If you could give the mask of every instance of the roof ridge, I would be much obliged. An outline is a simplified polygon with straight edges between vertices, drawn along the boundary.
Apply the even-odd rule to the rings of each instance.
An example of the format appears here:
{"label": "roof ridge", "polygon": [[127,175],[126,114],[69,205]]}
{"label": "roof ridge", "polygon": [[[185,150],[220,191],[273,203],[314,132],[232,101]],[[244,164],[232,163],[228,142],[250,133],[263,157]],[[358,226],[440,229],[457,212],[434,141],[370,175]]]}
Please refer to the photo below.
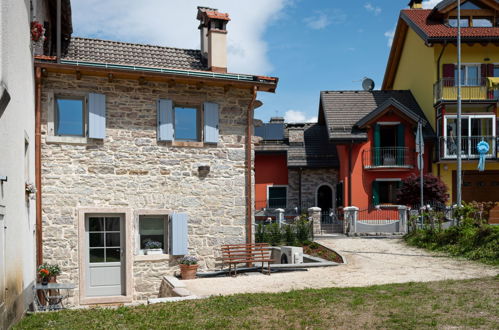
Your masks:
{"label": "roof ridge", "polygon": [[160,48],[178,50],[187,51],[202,52],[198,49],[181,48],[165,46],[142,43],[135,43],[123,41],[112,40],[96,38],[81,37],[77,36],[72,36],[70,40],[77,39],[81,40],[98,41],[110,43],[121,44],[138,46],[142,46]]}

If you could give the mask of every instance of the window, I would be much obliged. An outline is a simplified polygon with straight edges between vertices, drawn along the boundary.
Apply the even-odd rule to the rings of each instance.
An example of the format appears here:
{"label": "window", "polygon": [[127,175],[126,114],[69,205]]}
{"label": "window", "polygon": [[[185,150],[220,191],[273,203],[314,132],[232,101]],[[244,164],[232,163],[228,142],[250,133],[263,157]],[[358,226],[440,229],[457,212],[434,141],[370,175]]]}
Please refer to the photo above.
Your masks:
{"label": "window", "polygon": [[400,179],[394,179],[392,180],[388,179],[383,180],[375,180],[373,183],[373,201],[374,205],[391,204],[397,204],[397,195],[399,190],[400,184]]}
{"label": "window", "polygon": [[287,187],[285,186],[269,186],[268,189],[268,203],[267,203],[269,208],[286,208],[287,200]]}
{"label": "window", "polygon": [[[456,27],[458,26],[458,22],[457,17],[449,17],[448,21],[448,25],[452,27]],[[461,20],[461,27],[469,27],[469,17],[461,17],[460,22]]]}
{"label": "window", "polygon": [[175,111],[174,115],[175,121],[175,140],[186,141],[199,141],[198,115],[198,109],[194,108],[179,107],[175,107]]}
{"label": "window", "polygon": [[[462,136],[461,147],[463,155],[472,156],[478,156],[478,151],[476,150],[476,146],[482,139],[489,143],[491,150],[495,150],[495,137],[496,132],[494,123],[496,119],[496,115],[463,115],[461,118],[461,130]],[[457,115],[446,115],[444,118],[444,138],[445,142],[444,147],[444,157],[456,157],[457,151]]]}
{"label": "window", "polygon": [[59,136],[85,136],[85,105],[84,98],[56,98],[56,110],[55,114],[56,122],[56,129],[55,134]]}
{"label": "window", "polygon": [[[462,65],[461,68],[461,85],[464,86],[479,86],[481,85],[480,72],[480,68],[478,64],[470,64],[466,65]],[[457,83],[458,79],[458,70],[456,65],[455,70],[455,80]]]}
{"label": "window", "polygon": [[475,17],[472,19],[472,23],[473,27],[493,27],[493,18],[491,17]]}
{"label": "window", "polygon": [[120,217],[92,217],[94,216],[88,218],[88,230],[89,252],[89,263],[114,262],[121,262],[121,230],[120,232],[121,221]]}
{"label": "window", "polygon": [[142,252],[147,248],[146,244],[149,242],[159,242],[164,252],[168,251],[167,240],[167,216],[146,216],[139,216],[139,248]]}

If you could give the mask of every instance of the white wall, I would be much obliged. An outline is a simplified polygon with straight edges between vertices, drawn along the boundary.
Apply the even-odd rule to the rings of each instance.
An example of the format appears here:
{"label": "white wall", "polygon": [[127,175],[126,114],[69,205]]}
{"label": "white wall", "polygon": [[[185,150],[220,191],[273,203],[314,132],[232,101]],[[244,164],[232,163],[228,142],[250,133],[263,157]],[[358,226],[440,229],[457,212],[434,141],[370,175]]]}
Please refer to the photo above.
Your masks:
{"label": "white wall", "polygon": [[[5,252],[5,285],[7,289],[4,306],[0,308],[0,328],[5,327],[17,319],[25,308],[30,299],[31,287],[35,279],[35,246],[34,242],[35,218],[35,200],[25,200],[25,181],[34,182],[34,94],[33,63],[31,51],[30,30],[30,0],[1,0],[0,11],[1,28],[0,33],[0,81],[6,85],[11,97],[10,102],[0,118],[0,176],[8,176],[8,181],[0,185],[0,205],[5,206],[4,224],[0,223],[0,230],[4,230],[4,242],[0,242],[0,252],[4,246]],[[28,163],[25,159],[25,140],[29,141],[29,147],[27,153]],[[2,285],[1,274],[0,270],[0,290]],[[29,168],[25,169],[27,163]]]}

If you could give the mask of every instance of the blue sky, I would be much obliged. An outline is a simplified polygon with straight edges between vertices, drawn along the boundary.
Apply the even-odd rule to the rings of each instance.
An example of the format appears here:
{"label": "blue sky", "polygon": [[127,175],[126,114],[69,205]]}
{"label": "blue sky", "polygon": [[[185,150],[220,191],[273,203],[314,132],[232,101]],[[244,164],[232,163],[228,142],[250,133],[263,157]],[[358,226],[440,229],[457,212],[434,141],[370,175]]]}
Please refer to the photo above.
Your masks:
{"label": "blue sky", "polygon": [[[229,71],[234,72],[276,76],[280,78],[277,94],[259,93],[259,98],[265,105],[256,110],[255,117],[266,121],[273,116],[285,116],[288,121],[311,121],[317,116],[320,90],[342,90],[361,89],[361,81],[365,76],[374,79],[377,89],[381,85],[389,52],[389,41],[395,27],[400,10],[407,7],[408,0],[347,0],[163,0],[147,0],[143,1],[127,0],[72,0],[73,12],[74,35],[124,41],[145,43],[184,48],[199,48],[199,35],[195,18],[197,5],[211,6],[230,14],[232,20],[228,26]],[[425,7],[432,7],[439,0],[425,0]]]}

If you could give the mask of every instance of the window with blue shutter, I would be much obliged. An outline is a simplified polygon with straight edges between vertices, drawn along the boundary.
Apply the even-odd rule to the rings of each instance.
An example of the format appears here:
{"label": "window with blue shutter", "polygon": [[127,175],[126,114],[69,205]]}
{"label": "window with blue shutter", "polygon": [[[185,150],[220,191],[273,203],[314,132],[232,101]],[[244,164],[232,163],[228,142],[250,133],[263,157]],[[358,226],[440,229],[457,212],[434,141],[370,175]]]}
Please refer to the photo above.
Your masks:
{"label": "window with blue shutter", "polygon": [[173,121],[173,104],[171,100],[165,99],[159,99],[157,103],[157,141],[173,141],[174,132]]}
{"label": "window with blue shutter", "polygon": [[219,135],[219,105],[215,103],[206,102],[204,105],[204,142],[209,143],[218,143]]}
{"label": "window with blue shutter", "polygon": [[170,227],[170,233],[171,249],[170,253],[173,255],[184,255],[188,254],[188,215],[184,213],[175,213],[171,216]]}
{"label": "window with blue shutter", "polygon": [[88,137],[96,139],[104,139],[106,136],[106,100],[105,95],[101,94],[90,93],[88,99],[88,113],[89,111],[88,120]]}
{"label": "window with blue shutter", "polygon": [[381,148],[380,150],[381,144],[381,140],[380,125],[375,123],[374,128],[374,165],[377,166],[381,165]]}

